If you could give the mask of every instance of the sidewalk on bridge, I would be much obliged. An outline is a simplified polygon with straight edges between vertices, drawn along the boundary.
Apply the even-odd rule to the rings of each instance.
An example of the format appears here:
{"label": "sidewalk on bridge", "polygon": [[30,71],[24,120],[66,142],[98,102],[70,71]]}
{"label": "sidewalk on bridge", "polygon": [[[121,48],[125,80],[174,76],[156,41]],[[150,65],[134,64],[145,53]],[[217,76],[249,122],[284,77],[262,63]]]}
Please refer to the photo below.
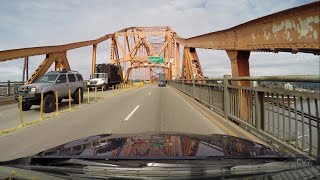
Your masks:
{"label": "sidewalk on bridge", "polygon": [[267,143],[239,126],[231,121],[226,119],[209,108],[205,106],[199,102],[180,91],[170,86],[168,86],[174,90],[179,94],[184,97],[187,102],[199,111],[207,118],[219,128],[224,131],[227,135],[238,137],[254,141],[265,145],[270,147],[270,144]]}

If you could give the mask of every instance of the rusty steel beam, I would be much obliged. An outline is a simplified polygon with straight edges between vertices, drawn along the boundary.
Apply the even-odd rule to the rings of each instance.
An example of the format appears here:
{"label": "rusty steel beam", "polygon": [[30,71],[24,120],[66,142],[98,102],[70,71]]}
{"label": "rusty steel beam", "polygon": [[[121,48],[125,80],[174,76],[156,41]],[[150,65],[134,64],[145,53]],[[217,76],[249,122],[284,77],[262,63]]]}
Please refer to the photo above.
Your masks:
{"label": "rusty steel beam", "polygon": [[135,65],[127,67],[132,69],[141,68],[148,68],[146,67],[151,68],[164,68],[168,69],[171,68],[167,65],[161,64],[142,64],[138,65]]}
{"label": "rusty steel beam", "polygon": [[55,70],[63,69],[67,70],[71,70],[68,60],[66,56],[66,52],[60,52],[58,53],[46,54],[46,57],[38,67],[27,81],[27,84],[30,84],[37,80],[44,75],[53,63],[55,63]]}
{"label": "rusty steel beam", "polygon": [[269,15],[244,23],[228,29],[201,35],[186,39],[175,37],[176,42],[184,46],[190,47],[211,49],[224,50],[262,51],[273,52],[302,52],[320,54],[320,1],[318,1],[301,6],[289,9]]}
{"label": "rusty steel beam", "polygon": [[97,45],[95,45],[97,44],[93,45],[92,56],[92,70],[91,71],[93,75],[95,73],[96,63],[96,55]]}
{"label": "rusty steel beam", "polygon": [[[168,77],[172,78],[172,70],[173,66],[168,63],[174,63],[175,53],[175,41],[173,37],[177,35],[172,30],[169,26],[153,26],[151,27],[131,27],[123,29],[114,33],[114,40],[111,45],[111,52],[115,52],[116,47],[120,47],[122,53],[118,57],[110,56],[110,62],[130,62],[131,65],[127,67],[123,67],[125,76],[126,80],[130,75],[125,73],[131,73],[131,68],[161,68],[168,69]],[[155,65],[149,62],[149,56],[159,56],[163,57],[165,61],[163,63],[159,63],[159,65]],[[155,37],[164,37],[164,41],[162,38],[152,38]],[[117,39],[120,37],[121,41]],[[122,43],[122,39],[124,40]]]}
{"label": "rusty steel beam", "polygon": [[37,47],[25,48],[9,50],[0,51],[0,62],[1,62],[14,59],[28,57],[28,56],[32,56],[44,54],[49,54],[61,52],[65,52],[68,50],[70,50],[86,46],[98,44],[99,43],[107,40],[113,37],[113,34],[108,34],[104,36],[94,40],[85,41],[72,43],[68,44],[53,46],[47,46]]}

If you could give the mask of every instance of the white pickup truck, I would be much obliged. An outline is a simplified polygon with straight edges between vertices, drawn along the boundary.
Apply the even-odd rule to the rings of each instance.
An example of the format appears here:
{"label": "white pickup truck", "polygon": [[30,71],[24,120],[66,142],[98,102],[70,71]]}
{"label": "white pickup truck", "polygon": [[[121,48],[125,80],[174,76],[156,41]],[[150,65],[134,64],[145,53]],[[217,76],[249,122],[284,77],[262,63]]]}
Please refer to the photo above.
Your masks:
{"label": "white pickup truck", "polygon": [[104,87],[104,89],[107,89],[108,85],[109,87],[108,74],[106,73],[95,73],[91,75],[90,74],[90,79],[87,83],[87,88],[91,89],[96,88],[94,87],[100,88]]}

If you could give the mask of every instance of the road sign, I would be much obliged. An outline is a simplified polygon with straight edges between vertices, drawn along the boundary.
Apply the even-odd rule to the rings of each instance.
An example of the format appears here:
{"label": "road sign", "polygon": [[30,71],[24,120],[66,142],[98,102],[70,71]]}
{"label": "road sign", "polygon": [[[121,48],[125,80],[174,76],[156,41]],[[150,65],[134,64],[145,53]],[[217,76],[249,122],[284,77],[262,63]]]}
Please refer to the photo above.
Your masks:
{"label": "road sign", "polygon": [[163,63],[164,62],[164,58],[159,56],[149,56],[149,61],[152,63]]}

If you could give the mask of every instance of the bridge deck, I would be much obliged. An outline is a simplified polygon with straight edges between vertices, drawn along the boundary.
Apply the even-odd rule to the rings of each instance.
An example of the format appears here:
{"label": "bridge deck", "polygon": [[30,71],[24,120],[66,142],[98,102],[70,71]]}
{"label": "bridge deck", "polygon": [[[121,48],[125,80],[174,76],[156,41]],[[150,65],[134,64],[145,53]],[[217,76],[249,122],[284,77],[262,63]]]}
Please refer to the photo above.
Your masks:
{"label": "bridge deck", "polygon": [[[29,127],[20,129],[9,134],[0,137],[0,161],[16,158],[33,154],[57,145],[90,135],[105,133],[124,134],[151,132],[169,132],[203,134],[227,134],[234,135],[256,140],[253,136],[236,128],[226,124],[222,118],[215,116],[213,112],[175,89],[171,87],[157,87],[157,85],[149,85],[142,88],[133,90],[116,96],[113,96],[111,91],[106,92],[105,100],[90,104],[83,104],[80,108],[72,112],[61,115]],[[37,107],[29,112],[29,116],[39,116],[37,108]],[[17,111],[16,105],[10,105],[8,112]],[[5,122],[3,117],[11,117],[7,115],[0,114],[0,122],[4,124]],[[18,118],[13,114],[12,118]]]}

